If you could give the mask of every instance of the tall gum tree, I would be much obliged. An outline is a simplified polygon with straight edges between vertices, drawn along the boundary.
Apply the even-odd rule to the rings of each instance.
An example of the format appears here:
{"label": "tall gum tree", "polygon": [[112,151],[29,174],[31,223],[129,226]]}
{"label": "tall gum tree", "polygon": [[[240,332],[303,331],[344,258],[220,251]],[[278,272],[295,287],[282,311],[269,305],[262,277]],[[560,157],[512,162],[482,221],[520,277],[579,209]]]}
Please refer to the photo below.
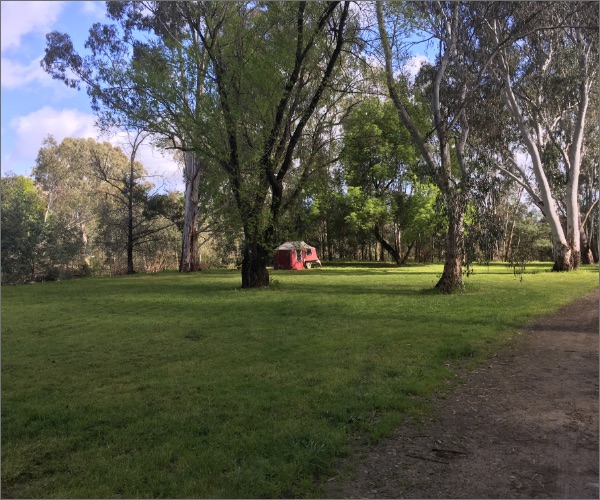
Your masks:
{"label": "tall gum tree", "polygon": [[532,6],[525,4],[514,6],[509,15],[487,19],[487,25],[497,43],[513,26],[528,22],[531,27],[514,43],[503,46],[496,61],[495,74],[502,87],[503,103],[520,131],[520,142],[530,158],[531,167],[515,161],[500,169],[517,182],[527,191],[551,227],[555,271],[567,271],[577,269],[581,262],[581,218],[579,200],[580,175],[586,149],[585,131],[589,113],[590,93],[597,83],[598,67],[598,10],[596,4],[585,2],[557,2],[549,5],[541,12],[532,12]]}
{"label": "tall gum tree", "polygon": [[198,220],[201,208],[200,193],[211,191],[208,172],[206,131],[209,126],[204,106],[207,63],[206,55],[195,31],[186,26],[181,10],[183,2],[107,2],[107,14],[112,24],[94,23],[85,45],[88,52],[82,56],[76,51],[68,34],[53,32],[48,34],[46,53],[40,65],[54,78],[73,88],[85,87],[102,128],[121,128],[129,130],[143,130],[152,134],[162,146],[183,152],[185,192],[184,219],[180,272],[199,271],[198,238]]}
{"label": "tall gum tree", "polygon": [[250,2],[246,3],[204,3],[188,6],[190,19],[199,19],[198,26],[206,25],[206,34],[198,33],[211,60],[210,76],[214,81],[214,91],[221,120],[221,166],[227,174],[243,228],[244,240],[242,268],[242,288],[269,287],[269,274],[267,270],[280,217],[302,190],[305,179],[316,166],[313,155],[319,153],[318,148],[304,148],[300,156],[301,145],[310,141],[306,134],[320,134],[319,124],[323,115],[329,112],[327,101],[332,93],[331,85],[341,65],[342,50],[348,42],[349,20],[349,2]]}
{"label": "tall gum tree", "polygon": [[99,181],[92,173],[90,169],[92,150],[99,145],[92,139],[85,139],[65,138],[59,145],[50,134],[43,141],[37,156],[35,165],[32,172],[33,178],[41,188],[46,198],[46,206],[45,219],[52,215],[58,218],[67,230],[76,228],[80,234],[83,251],[83,258],[84,266],[89,266],[90,249],[89,238],[94,231],[97,222],[98,202],[94,194],[99,188]]}
{"label": "tall gum tree", "polygon": [[[465,210],[468,203],[473,169],[478,162],[475,152],[469,145],[471,132],[470,113],[475,109],[482,78],[497,54],[497,46],[483,43],[475,34],[474,27],[481,17],[481,9],[494,9],[493,3],[473,5],[468,2],[447,2],[433,1],[408,3],[388,2],[376,2],[375,7],[382,55],[384,59],[387,87],[400,119],[409,132],[414,145],[426,164],[432,179],[441,193],[447,214],[448,226],[446,240],[444,269],[436,287],[447,294],[463,286],[462,267],[465,255],[464,241]],[[430,107],[431,132],[425,133],[419,129],[410,108],[410,96],[400,90],[395,74],[398,69],[396,62],[404,57],[413,29],[410,20],[417,20],[416,26],[420,36],[427,35],[434,42],[437,53],[435,61],[423,69],[419,78],[425,83]]]}
{"label": "tall gum tree", "polygon": [[591,264],[599,262],[598,249],[599,210],[598,205],[600,198],[599,168],[598,161],[600,146],[598,132],[598,96],[596,92],[592,96],[592,102],[590,108],[594,113],[587,125],[585,153],[583,157],[580,183],[581,193],[580,202],[581,222],[580,226],[581,242],[581,256],[583,264]]}

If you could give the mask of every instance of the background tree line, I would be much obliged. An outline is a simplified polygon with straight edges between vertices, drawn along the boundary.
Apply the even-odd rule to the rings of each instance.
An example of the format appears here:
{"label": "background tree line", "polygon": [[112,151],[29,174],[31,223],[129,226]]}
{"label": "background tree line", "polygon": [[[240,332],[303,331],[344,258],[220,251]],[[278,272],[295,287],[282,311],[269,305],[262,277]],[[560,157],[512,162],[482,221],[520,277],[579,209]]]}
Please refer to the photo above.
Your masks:
{"label": "background tree line", "polygon": [[[141,166],[135,163],[134,144],[119,162],[103,162],[109,153],[90,149],[86,182],[103,187],[104,198],[85,205],[94,217],[57,208],[60,192],[44,176],[39,157],[32,182],[21,180],[21,189],[40,195],[44,227],[62,216],[60,227],[74,231],[70,241],[81,243],[77,256],[88,267],[90,230],[103,244],[101,262],[125,248],[125,271],[134,272],[136,255],[153,262],[162,249],[182,272],[200,269],[200,241],[212,231],[211,254],[215,261],[241,265],[243,288],[268,286],[271,250],[284,240],[303,239],[315,244],[324,259],[353,258],[391,261],[401,265],[409,259],[446,262],[438,286],[445,292],[461,286],[464,265],[474,261],[552,259],[556,270],[576,269],[581,262],[597,261],[597,129],[597,95],[591,91],[598,77],[598,10],[589,2],[428,2],[107,2],[108,23],[92,25],[84,54],[75,50],[68,34],[50,33],[43,68],[70,87],[85,87],[103,130],[127,129],[131,136],[148,134],[156,143],[180,154],[185,193],[155,194]],[[428,40],[433,59],[413,78],[404,70],[416,40]],[[82,181],[83,168],[70,164],[61,175],[72,185]],[[50,235],[32,246],[39,253]]]}
{"label": "background tree line", "polygon": [[50,136],[45,139],[39,152],[31,178],[9,175],[2,178],[2,278],[10,282],[40,279],[51,279],[100,273],[115,274],[136,272],[136,267],[145,270],[171,269],[178,256],[180,241],[177,226],[181,224],[181,197],[179,193],[160,194],[153,192],[153,187],[142,165],[135,160],[135,150],[139,144],[134,143],[129,157],[122,149],[105,142],[100,144],[92,139],[65,139],[59,144]]}

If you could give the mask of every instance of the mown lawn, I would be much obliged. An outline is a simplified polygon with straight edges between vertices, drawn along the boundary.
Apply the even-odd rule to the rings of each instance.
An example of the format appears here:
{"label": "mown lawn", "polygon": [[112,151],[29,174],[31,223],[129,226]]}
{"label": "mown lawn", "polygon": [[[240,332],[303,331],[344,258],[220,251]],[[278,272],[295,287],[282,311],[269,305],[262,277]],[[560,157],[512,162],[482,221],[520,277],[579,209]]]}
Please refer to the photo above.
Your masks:
{"label": "mown lawn", "polygon": [[2,287],[2,497],[93,498],[303,497],[319,495],[319,479],[328,477],[333,459],[346,453],[357,438],[373,441],[390,432],[404,416],[426,415],[428,396],[451,385],[452,374],[446,365],[482,360],[528,319],[551,311],[598,287],[598,266],[587,266],[575,273],[550,273],[548,264],[529,265],[522,283],[504,264],[476,268],[476,274],[466,279],[466,293],[443,296],[432,290],[442,266],[416,266],[398,269],[385,266],[338,266],[299,272],[272,272],[273,287],[269,290],[241,291],[239,272],[212,270],[190,275],[171,273]]}

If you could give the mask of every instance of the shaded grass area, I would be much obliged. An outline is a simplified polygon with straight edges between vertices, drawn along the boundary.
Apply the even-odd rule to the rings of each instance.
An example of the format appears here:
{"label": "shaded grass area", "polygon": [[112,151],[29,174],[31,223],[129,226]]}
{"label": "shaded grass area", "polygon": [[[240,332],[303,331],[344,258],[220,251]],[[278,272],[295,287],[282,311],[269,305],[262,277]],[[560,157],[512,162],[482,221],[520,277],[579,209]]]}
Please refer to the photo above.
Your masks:
{"label": "shaded grass area", "polygon": [[211,270],[191,275],[171,273],[73,281],[2,288],[2,497],[106,498],[283,497],[319,496],[318,478],[328,473],[334,458],[347,452],[356,438],[372,441],[390,433],[404,416],[425,416],[428,396],[449,386],[452,374],[446,365],[481,360],[527,320],[551,311],[598,287],[598,266],[588,266],[575,273],[549,273],[549,264],[529,265],[522,283],[502,264],[476,268],[476,274],[466,280],[465,294],[445,295],[432,292],[442,266],[374,267],[348,265],[296,272],[272,272],[272,289],[240,291],[238,272]]}

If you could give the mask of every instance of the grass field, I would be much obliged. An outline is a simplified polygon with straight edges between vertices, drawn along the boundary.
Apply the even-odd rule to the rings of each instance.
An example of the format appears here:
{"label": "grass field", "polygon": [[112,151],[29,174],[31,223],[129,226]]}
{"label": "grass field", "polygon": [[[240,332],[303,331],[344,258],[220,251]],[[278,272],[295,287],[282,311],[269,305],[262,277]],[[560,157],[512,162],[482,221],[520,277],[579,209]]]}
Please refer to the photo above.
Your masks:
{"label": "grass field", "polygon": [[425,416],[428,396],[452,385],[451,365],[481,360],[531,317],[546,314],[598,287],[598,266],[587,266],[574,273],[550,273],[550,264],[530,264],[522,282],[503,264],[479,267],[466,281],[465,292],[446,296],[432,290],[442,266],[337,266],[301,272],[271,272],[273,286],[268,290],[241,291],[239,272],[211,270],[189,275],[169,273],[2,287],[2,497],[82,498],[319,497],[319,478],[327,478],[334,458],[346,454],[352,443],[374,440],[390,432],[404,416]]}

